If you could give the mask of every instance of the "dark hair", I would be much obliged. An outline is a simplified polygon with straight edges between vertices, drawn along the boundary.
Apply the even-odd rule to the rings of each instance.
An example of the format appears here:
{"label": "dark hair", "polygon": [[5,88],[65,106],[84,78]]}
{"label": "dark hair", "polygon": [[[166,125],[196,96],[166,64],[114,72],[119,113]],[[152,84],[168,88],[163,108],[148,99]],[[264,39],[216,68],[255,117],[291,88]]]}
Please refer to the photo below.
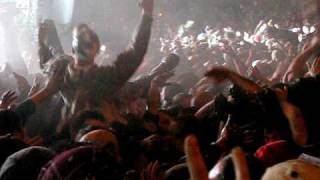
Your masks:
{"label": "dark hair", "polygon": [[27,147],[28,147],[23,141],[7,136],[0,138],[0,166],[2,166],[5,161],[7,158],[7,157],[16,152]]}
{"label": "dark hair", "polygon": [[194,116],[189,114],[185,115],[182,115],[176,118],[175,120],[177,124],[173,130],[173,134],[177,137],[183,139],[187,136],[193,134],[199,137],[200,124],[198,119]]}
{"label": "dark hair", "polygon": [[74,30],[85,29],[89,32],[88,34],[90,39],[98,46],[96,54],[98,54],[100,50],[100,45],[101,45],[98,35],[86,24],[80,24],[76,26]]}
{"label": "dark hair", "polygon": [[20,117],[13,111],[11,110],[1,110],[0,113],[0,135],[4,135],[16,132],[21,132],[22,130],[22,126]]}
{"label": "dark hair", "polygon": [[72,131],[72,132],[77,132],[81,129],[84,128],[84,124],[86,120],[91,119],[95,119],[99,121],[104,122],[105,120],[104,116],[99,112],[97,111],[84,111],[79,114],[79,115],[72,119],[70,126]]}
{"label": "dark hair", "polygon": [[168,106],[170,106],[172,102],[173,97],[178,94],[180,93],[184,93],[184,90],[179,84],[175,83],[167,83],[163,88],[166,90],[165,99],[169,103]]}

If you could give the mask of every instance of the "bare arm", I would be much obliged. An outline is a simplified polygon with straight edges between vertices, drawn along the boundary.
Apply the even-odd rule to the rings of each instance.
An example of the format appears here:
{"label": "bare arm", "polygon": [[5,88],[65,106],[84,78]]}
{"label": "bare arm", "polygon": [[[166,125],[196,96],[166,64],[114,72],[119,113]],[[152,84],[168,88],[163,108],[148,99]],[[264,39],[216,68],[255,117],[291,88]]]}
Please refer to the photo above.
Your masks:
{"label": "bare arm", "polygon": [[70,60],[69,61],[67,56],[65,56],[58,59],[56,59],[54,63],[50,66],[50,76],[44,88],[43,88],[34,94],[30,97],[28,98],[30,99],[36,104],[38,104],[42,102],[49,97],[53,95],[59,91],[61,84],[63,81],[64,76],[65,72]]}
{"label": "bare arm", "polygon": [[293,137],[292,137],[296,144],[300,145],[301,146],[306,145],[308,138],[308,133],[306,127],[304,118],[299,108],[288,102],[284,101],[283,101],[281,102],[280,102],[282,109],[283,112],[287,118],[289,122],[290,127],[292,134]]}
{"label": "bare arm", "polygon": [[38,37],[38,44],[39,48],[38,52],[40,60],[40,67],[43,68],[43,65],[48,62],[51,58],[56,57],[57,57],[64,54],[64,50],[63,49],[59,38],[57,32],[54,21],[52,20],[45,20],[44,23],[40,24],[39,28]]}
{"label": "bare arm", "polygon": [[215,79],[224,80],[226,79],[230,81],[244,90],[248,93],[250,94],[254,94],[262,91],[264,89],[258,85],[250,80],[228,69],[220,67],[215,67],[213,68],[205,74],[206,77]]}
{"label": "bare arm", "polygon": [[196,119],[201,119],[205,117],[210,111],[211,113],[214,107],[215,101],[215,99],[214,99],[203,106],[197,111],[195,115],[198,118]]}
{"label": "bare arm", "polygon": [[311,41],[308,45],[300,54],[296,56],[289,66],[289,67],[284,76],[284,81],[287,82],[299,77],[302,77],[303,75],[303,68],[306,64],[306,63],[309,59],[315,52],[319,51],[320,43],[320,38],[318,33]]}
{"label": "bare arm", "polygon": [[193,180],[208,180],[208,171],[206,167],[200,149],[200,145],[199,147],[198,141],[194,135],[190,135],[186,137],[184,143],[184,151],[186,156],[190,178]]}

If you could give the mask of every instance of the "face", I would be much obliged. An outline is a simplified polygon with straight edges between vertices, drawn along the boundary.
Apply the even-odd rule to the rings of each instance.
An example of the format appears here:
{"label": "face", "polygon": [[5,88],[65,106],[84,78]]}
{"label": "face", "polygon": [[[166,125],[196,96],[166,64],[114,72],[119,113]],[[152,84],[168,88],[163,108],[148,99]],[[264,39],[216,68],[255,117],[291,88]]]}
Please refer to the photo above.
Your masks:
{"label": "face", "polygon": [[72,42],[73,52],[76,58],[75,58],[78,64],[83,65],[88,64],[92,64],[96,55],[98,52],[99,48],[99,44],[97,36],[87,25],[80,25],[74,29],[73,34],[73,40]]}

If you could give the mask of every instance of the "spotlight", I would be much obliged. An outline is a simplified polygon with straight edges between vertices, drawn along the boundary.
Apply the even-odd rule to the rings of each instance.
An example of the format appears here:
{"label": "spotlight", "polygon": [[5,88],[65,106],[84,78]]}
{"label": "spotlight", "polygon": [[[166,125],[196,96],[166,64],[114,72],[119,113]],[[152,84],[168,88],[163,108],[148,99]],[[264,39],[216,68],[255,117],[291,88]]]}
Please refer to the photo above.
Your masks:
{"label": "spotlight", "polygon": [[100,47],[100,51],[104,52],[105,50],[106,52],[106,45],[101,45]]}

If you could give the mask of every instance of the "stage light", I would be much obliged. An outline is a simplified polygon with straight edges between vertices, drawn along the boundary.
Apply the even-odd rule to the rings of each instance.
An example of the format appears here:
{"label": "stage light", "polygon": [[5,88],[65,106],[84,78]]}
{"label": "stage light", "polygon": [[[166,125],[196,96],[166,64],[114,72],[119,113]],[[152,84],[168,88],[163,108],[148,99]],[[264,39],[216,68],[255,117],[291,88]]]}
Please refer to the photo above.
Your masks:
{"label": "stage light", "polygon": [[106,46],[105,45],[101,45],[100,47],[100,51],[104,52],[105,50],[106,52]]}

